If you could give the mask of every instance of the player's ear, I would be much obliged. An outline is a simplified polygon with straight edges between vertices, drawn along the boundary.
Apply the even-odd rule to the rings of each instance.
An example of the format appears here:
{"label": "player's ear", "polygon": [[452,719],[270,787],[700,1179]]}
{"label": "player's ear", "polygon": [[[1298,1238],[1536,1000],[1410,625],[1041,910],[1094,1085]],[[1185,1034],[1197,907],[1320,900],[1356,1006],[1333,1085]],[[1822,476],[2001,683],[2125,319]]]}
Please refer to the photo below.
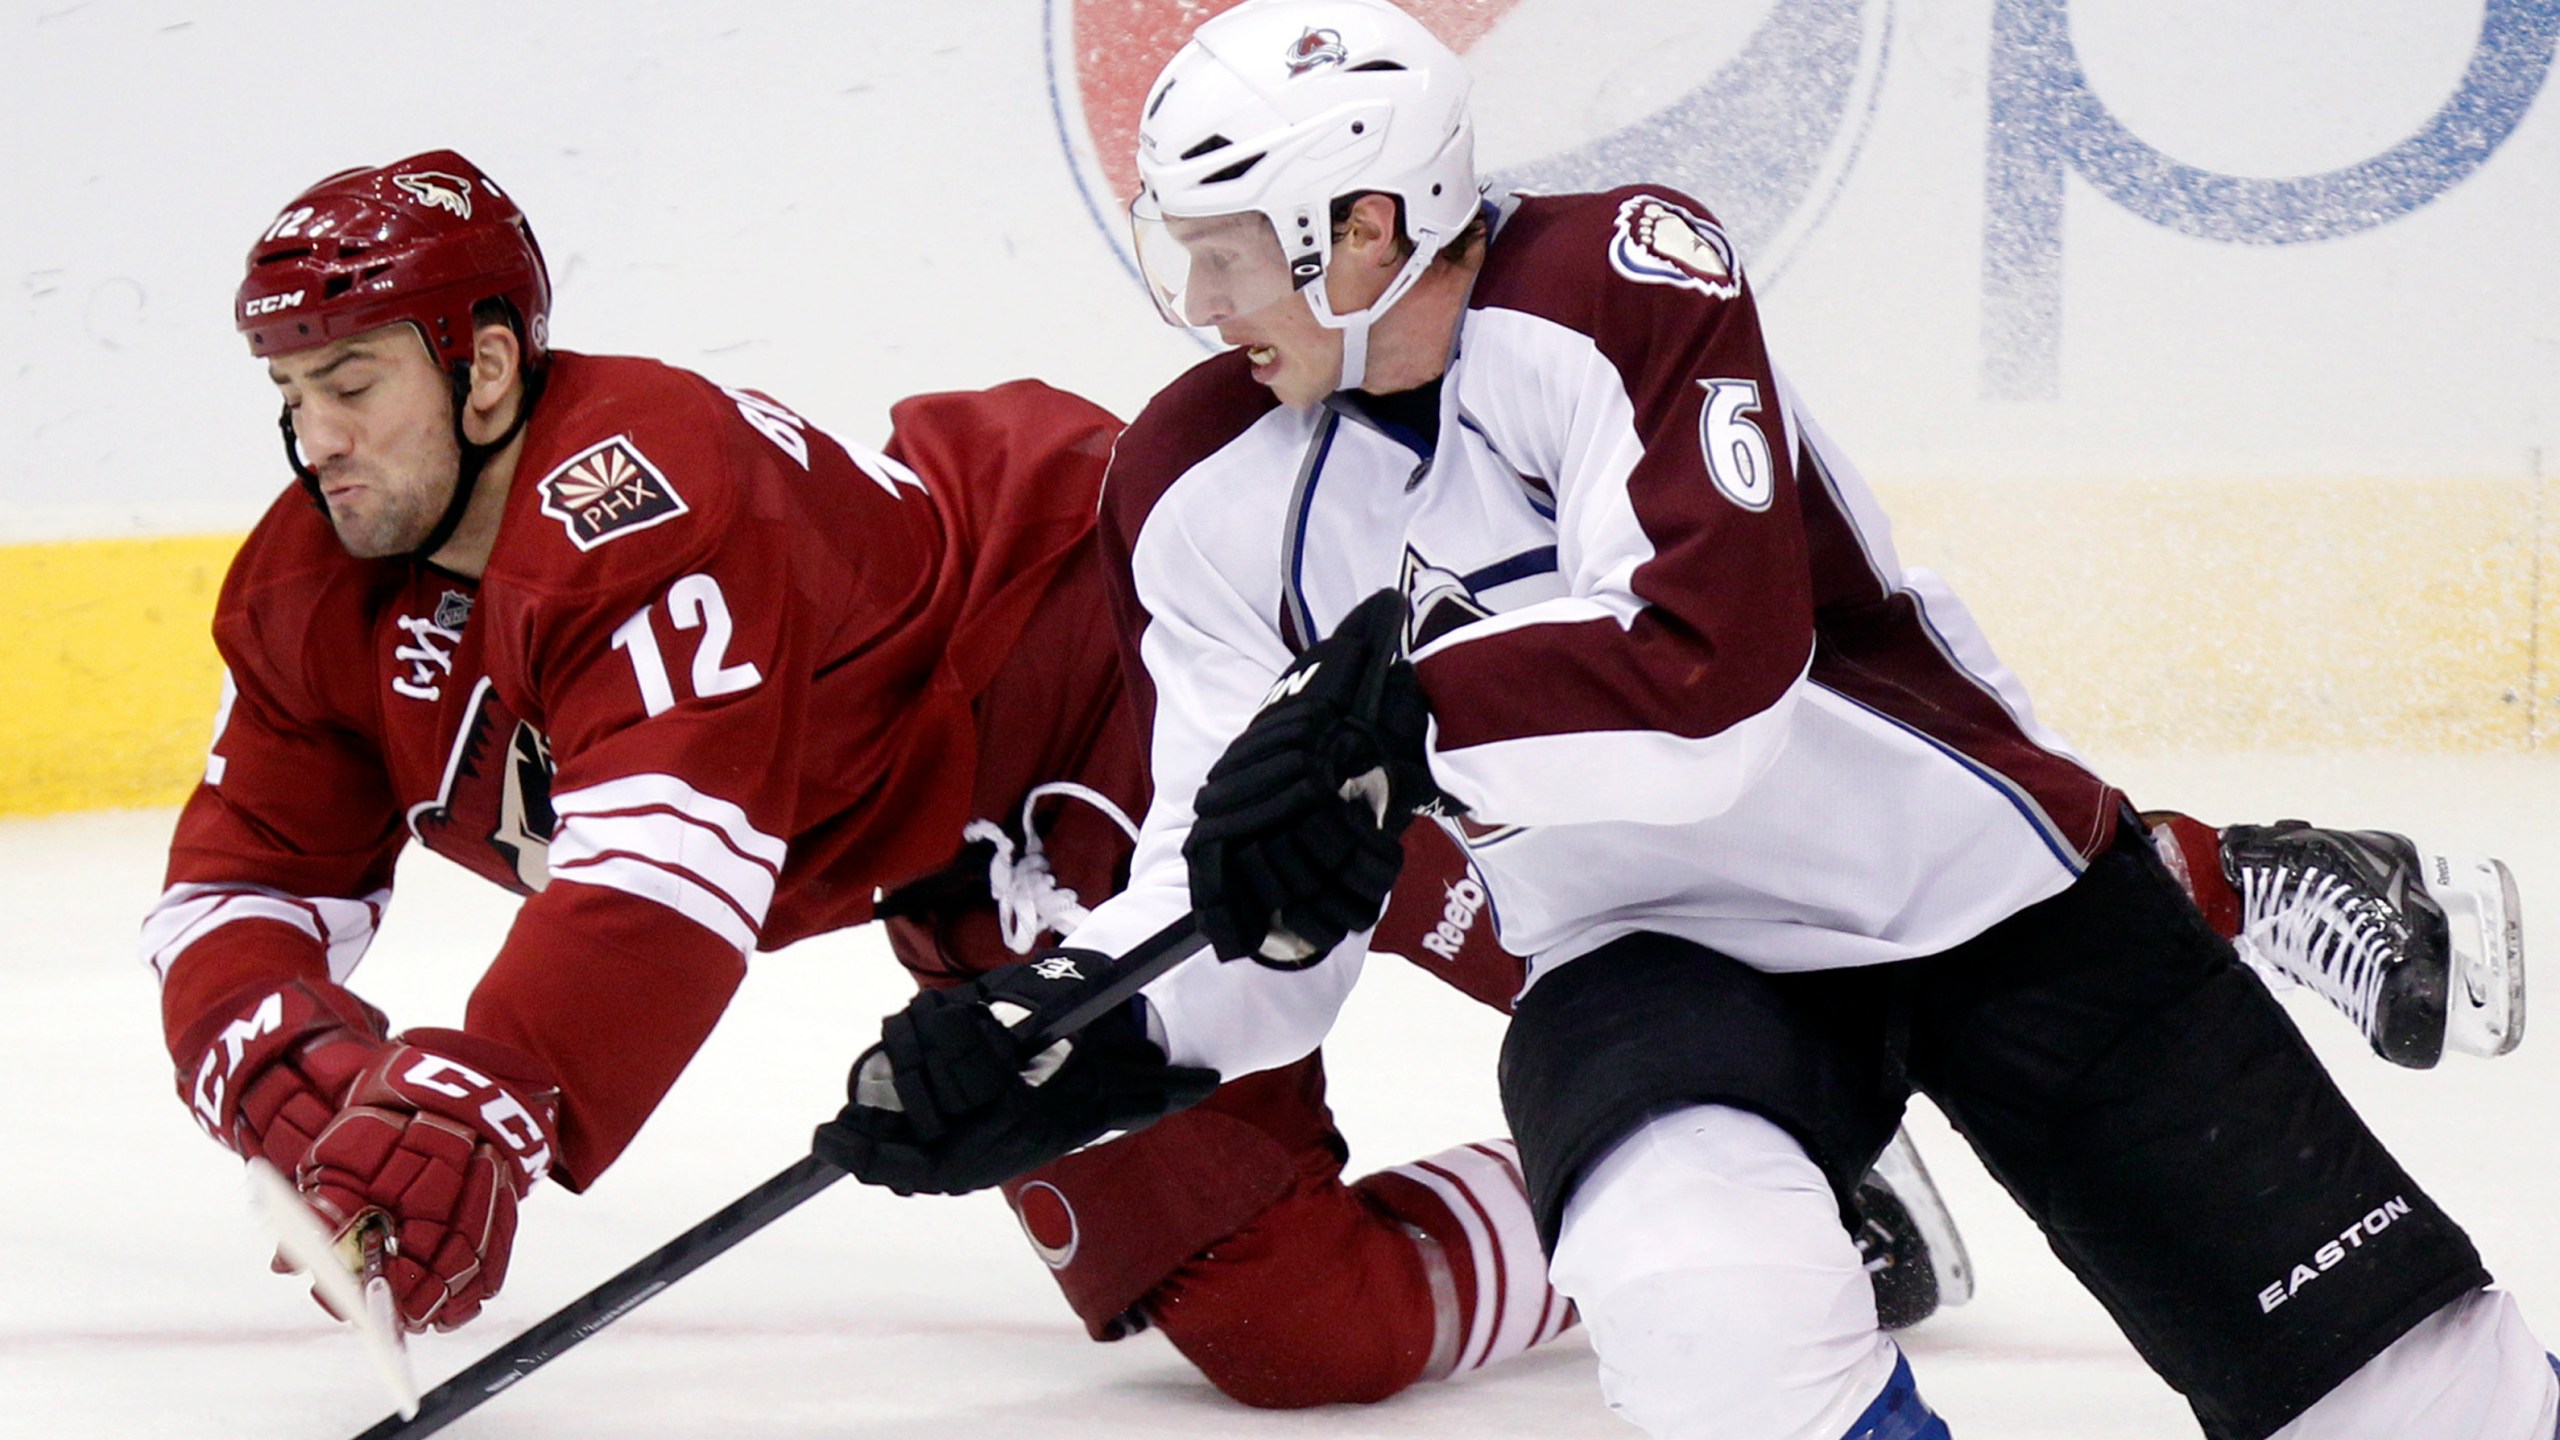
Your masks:
{"label": "player's ear", "polygon": [[1337,248],[1348,247],[1351,253],[1372,267],[1388,268],[1400,263],[1402,258],[1396,215],[1396,203],[1392,196],[1373,192],[1355,199],[1348,216],[1344,235]]}
{"label": "player's ear", "polygon": [[522,390],[522,350],[512,326],[502,323],[476,325],[471,360],[466,429],[476,443],[486,443],[495,437],[510,416],[510,398]]}

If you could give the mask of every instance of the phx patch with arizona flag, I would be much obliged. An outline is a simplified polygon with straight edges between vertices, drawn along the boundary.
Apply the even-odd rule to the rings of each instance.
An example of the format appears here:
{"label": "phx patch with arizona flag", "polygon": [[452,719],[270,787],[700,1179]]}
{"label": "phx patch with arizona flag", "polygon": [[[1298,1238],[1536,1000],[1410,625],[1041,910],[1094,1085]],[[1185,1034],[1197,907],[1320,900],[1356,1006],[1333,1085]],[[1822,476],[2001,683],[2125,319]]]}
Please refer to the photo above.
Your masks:
{"label": "phx patch with arizona flag", "polygon": [[590,551],[609,540],[659,524],[686,513],[688,507],[667,479],[624,434],[599,442],[559,465],[538,484],[542,513],[561,521],[571,541],[582,551]]}

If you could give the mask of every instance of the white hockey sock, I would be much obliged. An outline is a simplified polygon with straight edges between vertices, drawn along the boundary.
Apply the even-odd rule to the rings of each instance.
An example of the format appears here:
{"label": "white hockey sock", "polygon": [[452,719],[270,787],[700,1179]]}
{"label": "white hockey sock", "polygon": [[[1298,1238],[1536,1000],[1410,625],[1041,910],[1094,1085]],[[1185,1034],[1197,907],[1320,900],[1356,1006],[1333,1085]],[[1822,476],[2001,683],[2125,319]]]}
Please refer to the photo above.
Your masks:
{"label": "white hockey sock", "polygon": [[2549,1440],[2560,1421],[2560,1385],[2545,1352],[2508,1295],[2483,1289],[2458,1298],[2419,1323],[2269,1440]]}
{"label": "white hockey sock", "polygon": [[1877,1329],[1871,1286],[1822,1173],[1789,1135],[1759,1116],[1725,1107],[1698,1105],[1658,1117],[1623,1140],[1583,1178],[1569,1204],[1552,1274],[1557,1287],[1575,1301],[1601,1360],[1602,1386],[1611,1408],[1658,1440],[1837,1440],[1890,1382],[1900,1353]]}
{"label": "white hockey sock", "polygon": [[1427,1258],[1443,1265],[1449,1279],[1442,1309],[1445,1349],[1424,1376],[1434,1380],[1499,1362],[1553,1338],[1573,1323],[1573,1309],[1550,1285],[1513,1142],[1503,1139],[1461,1146],[1365,1178],[1359,1185],[1421,1234]]}

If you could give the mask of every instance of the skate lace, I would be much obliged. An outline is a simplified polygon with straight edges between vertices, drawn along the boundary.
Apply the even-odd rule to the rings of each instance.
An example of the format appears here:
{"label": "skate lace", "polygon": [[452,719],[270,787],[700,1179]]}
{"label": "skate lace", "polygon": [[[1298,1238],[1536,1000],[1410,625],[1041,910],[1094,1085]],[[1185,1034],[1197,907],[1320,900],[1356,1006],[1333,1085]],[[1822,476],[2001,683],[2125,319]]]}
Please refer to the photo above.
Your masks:
{"label": "skate lace", "polygon": [[963,840],[988,842],[995,846],[989,869],[989,887],[995,903],[1000,934],[1007,947],[1016,954],[1031,954],[1043,932],[1065,934],[1090,916],[1075,889],[1060,884],[1050,869],[1033,817],[1039,801],[1053,794],[1082,800],[1100,810],[1134,841],[1138,827],[1116,803],[1088,786],[1062,781],[1037,785],[1024,797],[1021,828],[1024,839],[1018,851],[1010,835],[995,820],[973,820],[964,827]]}
{"label": "skate lace", "polygon": [[2383,981],[2399,950],[2387,921],[2374,913],[2375,903],[2358,885],[2314,865],[2295,872],[2281,867],[2242,868],[2243,932],[2263,956],[2344,1012],[2370,1037]]}

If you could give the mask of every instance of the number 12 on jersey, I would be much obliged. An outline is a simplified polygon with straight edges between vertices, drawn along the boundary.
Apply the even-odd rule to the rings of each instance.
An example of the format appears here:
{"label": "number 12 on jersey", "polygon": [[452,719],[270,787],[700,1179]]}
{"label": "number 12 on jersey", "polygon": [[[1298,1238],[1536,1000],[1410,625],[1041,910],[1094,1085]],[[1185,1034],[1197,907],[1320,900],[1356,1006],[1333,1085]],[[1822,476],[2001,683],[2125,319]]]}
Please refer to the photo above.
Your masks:
{"label": "number 12 on jersey", "polygon": [[[709,698],[748,690],[760,683],[762,674],[752,662],[725,663],[734,628],[724,593],[714,577],[695,572],[671,584],[662,601],[675,630],[703,632],[693,652],[689,678],[694,697]],[[679,699],[653,624],[654,604],[636,612],[613,632],[610,643],[629,657],[645,711],[652,718],[673,707]]]}

